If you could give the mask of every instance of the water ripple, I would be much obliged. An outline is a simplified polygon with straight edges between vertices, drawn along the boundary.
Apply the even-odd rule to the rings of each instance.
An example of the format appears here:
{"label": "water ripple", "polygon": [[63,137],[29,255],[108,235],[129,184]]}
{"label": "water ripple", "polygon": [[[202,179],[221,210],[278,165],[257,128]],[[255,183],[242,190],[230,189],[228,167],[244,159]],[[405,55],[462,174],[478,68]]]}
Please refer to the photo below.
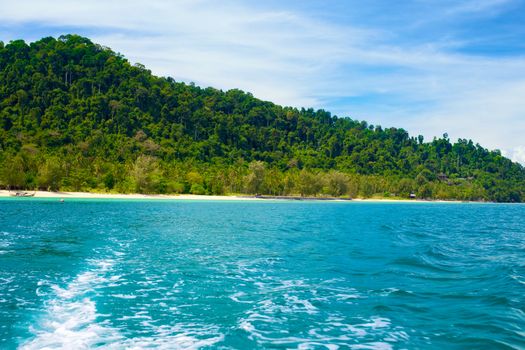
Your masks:
{"label": "water ripple", "polygon": [[525,206],[466,204],[449,205],[437,204],[320,203],[284,202],[243,203],[183,202],[70,201],[65,205],[48,201],[1,201],[0,232],[0,349],[89,349],[185,349],[208,348],[390,349],[405,348],[443,349],[484,348],[525,349],[525,223]]}

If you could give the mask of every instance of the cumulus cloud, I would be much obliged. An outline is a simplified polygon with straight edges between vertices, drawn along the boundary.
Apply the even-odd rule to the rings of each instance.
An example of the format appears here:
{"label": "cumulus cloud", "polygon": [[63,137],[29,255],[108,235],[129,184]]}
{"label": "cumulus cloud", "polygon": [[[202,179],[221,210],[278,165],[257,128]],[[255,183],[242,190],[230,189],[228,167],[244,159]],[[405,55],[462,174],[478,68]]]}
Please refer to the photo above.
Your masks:
{"label": "cumulus cloud", "polygon": [[511,159],[516,162],[518,162],[525,165],[525,146],[519,146],[521,147],[517,147],[510,152],[512,152]]}
{"label": "cumulus cloud", "polygon": [[[286,105],[325,108],[338,114],[385,125],[405,127],[413,134],[421,133],[430,137],[448,132],[452,138],[470,138],[491,149],[513,150],[513,159],[523,162],[522,151],[525,146],[520,136],[525,132],[525,120],[522,116],[525,87],[525,59],[515,56],[501,57],[470,54],[455,50],[462,43],[455,40],[411,42],[402,40],[386,28],[359,23],[330,21],[313,13],[286,7],[269,8],[252,2],[228,1],[217,3],[210,0],[148,1],[72,1],[58,0],[51,3],[33,0],[22,0],[2,4],[0,32],[5,40],[18,38],[21,30],[25,39],[32,40],[62,31],[82,34],[125,55],[133,62],[141,62],[158,75],[171,76],[176,79],[224,89],[241,88],[263,99]],[[429,11],[413,23],[461,16],[488,14],[509,5],[510,0],[466,1],[460,5],[451,2],[438,14]]]}

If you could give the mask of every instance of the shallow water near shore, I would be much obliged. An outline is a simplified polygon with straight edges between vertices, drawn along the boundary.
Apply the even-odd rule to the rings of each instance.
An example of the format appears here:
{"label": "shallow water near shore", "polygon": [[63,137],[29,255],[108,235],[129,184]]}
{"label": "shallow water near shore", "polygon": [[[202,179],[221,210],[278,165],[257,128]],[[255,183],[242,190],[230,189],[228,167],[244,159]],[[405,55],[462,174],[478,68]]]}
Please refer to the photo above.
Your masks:
{"label": "shallow water near shore", "polygon": [[0,203],[0,349],[129,349],[262,348],[445,349],[483,348],[500,349],[525,349],[525,205],[411,203],[148,201],[76,200],[2,199]]}

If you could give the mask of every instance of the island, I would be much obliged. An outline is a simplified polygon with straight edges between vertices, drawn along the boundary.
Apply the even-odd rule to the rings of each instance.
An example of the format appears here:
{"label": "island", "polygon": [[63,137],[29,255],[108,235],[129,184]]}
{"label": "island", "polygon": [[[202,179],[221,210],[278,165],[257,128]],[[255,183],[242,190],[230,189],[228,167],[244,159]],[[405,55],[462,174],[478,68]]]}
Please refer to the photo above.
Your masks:
{"label": "island", "polygon": [[468,139],[450,140],[445,132],[441,138],[425,141],[423,135],[412,136],[402,128],[385,128],[347,117],[337,117],[328,111],[280,106],[236,89],[223,91],[210,87],[204,88],[167,77],[156,77],[142,64],[132,64],[122,55],[79,35],[65,35],[58,38],[48,37],[29,44],[19,39],[0,46],[0,189],[29,192],[40,190],[130,194],[256,195],[314,197],[421,199],[473,201],[522,202],[525,198],[525,171],[523,166],[506,158],[497,150],[488,150]]}

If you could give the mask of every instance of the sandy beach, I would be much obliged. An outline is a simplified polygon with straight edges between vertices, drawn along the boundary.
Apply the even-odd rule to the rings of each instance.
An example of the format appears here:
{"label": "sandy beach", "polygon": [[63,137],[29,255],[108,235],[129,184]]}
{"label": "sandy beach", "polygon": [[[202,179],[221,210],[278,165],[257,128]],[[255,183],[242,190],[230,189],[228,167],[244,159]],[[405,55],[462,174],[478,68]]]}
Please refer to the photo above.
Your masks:
{"label": "sandy beach", "polygon": [[[30,191],[26,191],[26,193],[35,195],[31,198],[38,198],[77,199],[103,199],[134,200],[146,199],[159,200],[201,200],[224,201],[270,201],[293,200],[298,197],[282,198],[258,198],[254,196],[244,195],[199,195],[187,194],[173,195],[151,194],[126,194],[104,193],[80,192],[72,192]],[[305,198],[301,200],[316,201],[314,200],[325,201],[352,202],[374,202],[409,203],[427,203],[431,202],[438,203],[461,203],[461,201],[429,200],[406,199],[372,198],[355,198],[351,200],[347,199],[338,199],[318,197],[319,198]],[[15,191],[0,190],[0,198],[5,197],[15,197],[11,195],[16,192]]]}
{"label": "sandy beach", "polygon": [[[171,200],[248,200],[262,200],[254,197],[232,196],[193,195],[191,194],[173,195],[136,194],[124,194],[102,193],[80,192],[71,192],[31,191],[27,191],[25,192],[31,194],[35,193],[34,198],[60,198],[64,199],[71,198],[102,199],[148,199]],[[16,192],[14,191],[0,190],[0,197],[10,197]]]}

